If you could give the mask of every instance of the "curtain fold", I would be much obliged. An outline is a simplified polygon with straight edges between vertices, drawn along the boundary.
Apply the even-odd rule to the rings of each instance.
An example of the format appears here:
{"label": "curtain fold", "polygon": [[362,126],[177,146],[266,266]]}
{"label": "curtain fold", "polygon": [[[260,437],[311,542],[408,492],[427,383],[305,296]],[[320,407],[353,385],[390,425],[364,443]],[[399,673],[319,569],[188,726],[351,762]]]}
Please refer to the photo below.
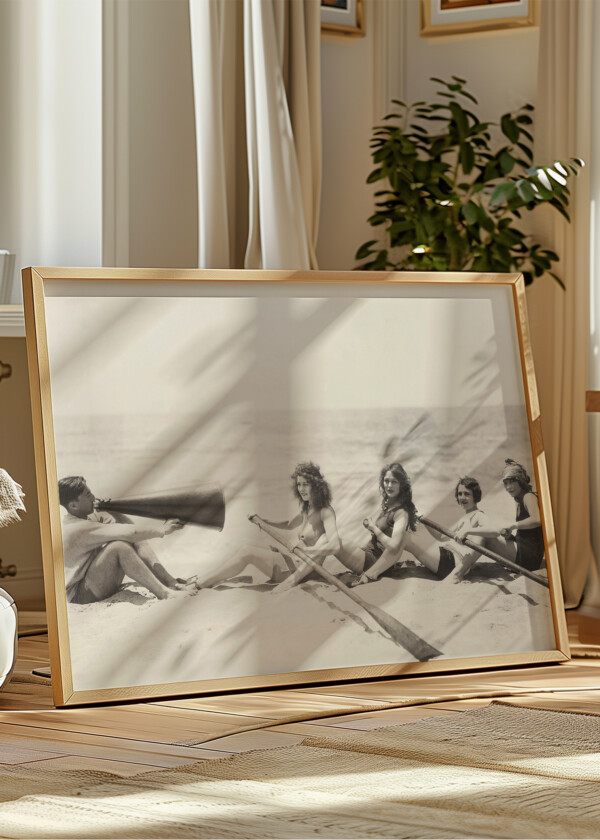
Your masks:
{"label": "curtain fold", "polygon": [[320,0],[246,0],[224,3],[219,0],[189,0],[197,140],[199,218],[199,266],[286,269],[317,268],[315,249],[318,229],[321,178],[320,53]]}
{"label": "curtain fold", "polygon": [[[549,277],[539,278],[528,292],[532,342],[540,397],[541,412],[565,602],[571,608],[580,602],[588,575],[594,563],[590,537],[589,470],[587,418],[585,411],[585,391],[588,386],[590,199],[588,170],[583,170],[582,174],[571,182],[571,225],[554,211],[544,207],[537,210],[540,238],[560,256],[557,272],[566,286],[565,292]],[[589,162],[591,153],[592,16],[593,4],[583,0],[548,0],[542,4],[535,137],[536,160],[546,165],[559,158],[578,156]]]}

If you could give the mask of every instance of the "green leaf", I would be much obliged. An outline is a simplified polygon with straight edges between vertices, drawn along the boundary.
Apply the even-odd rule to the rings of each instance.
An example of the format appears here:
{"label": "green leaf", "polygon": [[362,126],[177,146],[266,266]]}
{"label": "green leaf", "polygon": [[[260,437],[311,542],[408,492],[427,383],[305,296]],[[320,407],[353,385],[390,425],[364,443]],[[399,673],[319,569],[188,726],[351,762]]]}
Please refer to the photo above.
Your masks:
{"label": "green leaf", "polygon": [[484,169],[483,175],[483,179],[486,183],[492,181],[496,178],[500,176],[501,173],[497,162],[492,160],[487,163]]}
{"label": "green leaf", "polygon": [[462,107],[453,101],[449,106],[456,124],[459,136],[461,139],[465,137],[469,130],[469,125],[466,113]]}
{"label": "green leaf", "polygon": [[373,270],[386,270],[387,266],[388,251],[384,249],[384,250],[379,251],[373,263]]}
{"label": "green leaf", "polygon": [[501,170],[504,175],[508,174],[514,167],[516,162],[514,158],[508,151],[504,151],[500,156],[499,161]]}
{"label": "green leaf", "polygon": [[536,196],[534,190],[532,186],[526,179],[521,179],[515,183],[519,194],[524,201],[529,202],[535,201]]}
{"label": "green leaf", "polygon": [[400,220],[392,223],[390,227],[389,232],[391,236],[397,235],[397,234],[408,230],[412,230],[413,226],[412,222],[408,220]]}
{"label": "green leaf", "polygon": [[559,284],[564,291],[566,291],[566,288],[563,282],[557,274],[551,271],[546,272]]}
{"label": "green leaf", "polygon": [[510,181],[508,182],[503,182],[497,185],[494,190],[490,199],[490,207],[499,204],[508,202],[512,198],[513,198],[516,192],[516,187],[514,182]]}
{"label": "green leaf", "polygon": [[478,100],[472,94],[467,91],[461,88],[460,93],[461,95],[467,98],[475,104],[478,104]]}
{"label": "green leaf", "polygon": [[472,170],[475,164],[475,154],[470,144],[465,142],[460,145],[460,163],[465,174],[469,174]]}
{"label": "green leaf", "polygon": [[370,240],[359,247],[355,255],[355,259],[359,260],[367,258],[373,252],[372,245],[376,244],[377,240]]}
{"label": "green leaf", "polygon": [[569,214],[562,204],[556,198],[552,198],[549,203],[556,208],[561,215],[566,219],[566,221],[570,223],[571,219]]}
{"label": "green leaf", "polygon": [[525,143],[518,142],[517,145],[522,151],[528,159],[530,163],[533,161],[533,153],[531,149]]}
{"label": "green leaf", "polygon": [[488,216],[483,207],[479,206],[479,220],[481,225],[486,232],[493,234],[495,230],[494,220]]}
{"label": "green leaf", "polygon": [[501,119],[501,129],[504,135],[512,142],[518,142],[520,131],[519,127],[509,114],[504,114]]}
{"label": "green leaf", "polygon": [[462,215],[466,221],[468,225],[474,225],[478,222],[479,216],[479,209],[477,204],[473,201],[469,200],[466,205],[462,208]]}
{"label": "green leaf", "polygon": [[367,185],[381,179],[384,175],[382,169],[380,168],[371,172],[367,179]]}

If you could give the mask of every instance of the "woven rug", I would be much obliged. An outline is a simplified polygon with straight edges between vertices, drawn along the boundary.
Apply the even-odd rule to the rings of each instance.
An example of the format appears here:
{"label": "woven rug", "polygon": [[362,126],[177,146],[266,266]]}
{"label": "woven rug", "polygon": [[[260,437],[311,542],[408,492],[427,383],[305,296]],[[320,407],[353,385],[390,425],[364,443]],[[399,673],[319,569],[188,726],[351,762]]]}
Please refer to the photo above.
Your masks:
{"label": "woven rug", "polygon": [[600,716],[539,710],[498,703],[481,709],[336,737],[312,737],[297,746],[252,752],[122,779],[102,773],[51,773],[16,767],[0,771],[0,836],[11,838],[450,838],[587,838],[600,836]]}

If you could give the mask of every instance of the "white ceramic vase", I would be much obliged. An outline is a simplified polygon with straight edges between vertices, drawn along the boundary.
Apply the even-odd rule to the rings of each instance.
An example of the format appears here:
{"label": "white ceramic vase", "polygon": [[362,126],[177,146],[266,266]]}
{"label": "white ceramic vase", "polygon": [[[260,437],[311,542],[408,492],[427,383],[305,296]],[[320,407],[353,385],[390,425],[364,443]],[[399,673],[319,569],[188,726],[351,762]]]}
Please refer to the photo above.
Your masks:
{"label": "white ceramic vase", "polygon": [[17,653],[18,636],[17,629],[17,610],[12,596],[4,590],[0,588],[0,687],[10,679],[16,661]]}

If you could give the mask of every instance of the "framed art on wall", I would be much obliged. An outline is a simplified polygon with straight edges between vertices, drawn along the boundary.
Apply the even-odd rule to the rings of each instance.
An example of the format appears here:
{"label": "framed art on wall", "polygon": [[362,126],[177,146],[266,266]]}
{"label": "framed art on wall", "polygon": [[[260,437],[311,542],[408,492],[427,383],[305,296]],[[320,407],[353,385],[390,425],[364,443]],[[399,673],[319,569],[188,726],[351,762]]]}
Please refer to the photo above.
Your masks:
{"label": "framed art on wall", "polygon": [[432,37],[486,32],[531,27],[539,25],[539,0],[421,0],[420,13],[420,35],[426,37]]}
{"label": "framed art on wall", "polygon": [[331,34],[355,36],[364,36],[365,32],[363,4],[362,0],[321,0],[321,29]]}
{"label": "framed art on wall", "polygon": [[493,275],[355,272],[192,271],[46,268],[24,271],[24,289],[53,683],[57,705],[562,660],[568,653],[537,398],[526,325],[524,287],[521,275]]}

